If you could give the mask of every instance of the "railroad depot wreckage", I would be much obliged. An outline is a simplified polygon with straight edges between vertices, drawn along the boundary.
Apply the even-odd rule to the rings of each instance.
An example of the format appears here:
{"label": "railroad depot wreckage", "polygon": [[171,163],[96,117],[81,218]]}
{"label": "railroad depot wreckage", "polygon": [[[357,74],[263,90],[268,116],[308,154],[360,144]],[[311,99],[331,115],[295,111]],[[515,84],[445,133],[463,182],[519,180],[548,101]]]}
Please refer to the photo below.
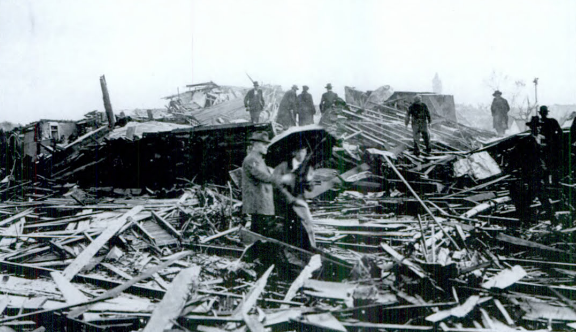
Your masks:
{"label": "railroad depot wreckage", "polygon": [[[572,147],[574,141],[569,128],[564,129],[561,181],[547,189],[552,215],[543,208],[542,196],[529,202],[526,211],[516,211],[509,190],[524,168],[514,158],[514,148],[529,136],[529,132],[504,137],[457,123],[453,96],[421,92],[395,92],[388,85],[367,93],[346,87],[345,99],[339,99],[330,114],[310,127],[333,138],[315,161],[314,188],[305,194],[312,216],[312,231],[317,246],[311,251],[250,231],[242,214],[241,167],[251,133],[263,130],[276,137],[286,130],[273,122],[283,93],[281,86],[262,85],[266,105],[259,123],[253,124],[242,100],[248,89],[209,83],[190,85],[186,92],[166,97],[166,108],[114,113],[102,78],[106,112],[89,112],[80,121],[41,120],[1,135],[2,149],[0,195],[0,331],[283,331],[306,330],[329,331],[481,331],[576,330],[575,198]],[[411,152],[412,135],[404,126],[405,109],[415,94],[420,94],[432,113],[430,155],[416,156]],[[528,214],[532,220],[520,222],[520,216]]]}

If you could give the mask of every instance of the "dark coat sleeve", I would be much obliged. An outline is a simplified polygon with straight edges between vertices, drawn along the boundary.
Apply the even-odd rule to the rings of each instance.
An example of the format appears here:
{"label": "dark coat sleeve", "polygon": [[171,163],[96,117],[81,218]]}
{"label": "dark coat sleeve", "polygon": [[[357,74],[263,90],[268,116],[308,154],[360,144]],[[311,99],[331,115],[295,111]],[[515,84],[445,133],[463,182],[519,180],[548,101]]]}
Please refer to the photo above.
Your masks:
{"label": "dark coat sleeve", "polygon": [[425,115],[427,119],[428,123],[431,123],[431,119],[430,112],[426,104],[424,103],[422,103],[424,112],[425,112]]}

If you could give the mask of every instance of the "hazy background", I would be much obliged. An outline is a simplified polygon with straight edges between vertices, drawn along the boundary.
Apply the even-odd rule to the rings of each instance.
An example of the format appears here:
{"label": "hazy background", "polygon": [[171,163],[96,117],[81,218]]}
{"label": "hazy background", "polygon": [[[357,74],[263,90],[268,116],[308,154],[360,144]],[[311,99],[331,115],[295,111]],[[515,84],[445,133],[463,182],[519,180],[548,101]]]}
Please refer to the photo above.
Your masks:
{"label": "hazy background", "polygon": [[509,86],[519,79],[525,82],[524,93],[533,100],[533,78],[539,77],[538,98],[541,104],[576,104],[576,0],[441,1],[329,0],[287,1],[255,0],[156,1],[134,0],[97,1],[35,0],[0,0],[0,121],[27,123],[41,118],[78,120],[91,110],[104,110],[98,77],[105,73],[113,107],[117,111],[123,109],[162,107],[167,103],[160,98],[186,89],[184,85],[209,81],[225,85],[251,86],[245,72],[260,82],[281,85],[287,90],[292,84],[309,85],[316,104],[328,81],[342,97],[344,84],[369,91],[383,85],[391,85],[395,90],[432,91],[432,78],[437,72],[443,84],[443,93],[454,95],[457,103],[491,103],[492,90],[487,83],[491,77],[498,77],[505,97]]}

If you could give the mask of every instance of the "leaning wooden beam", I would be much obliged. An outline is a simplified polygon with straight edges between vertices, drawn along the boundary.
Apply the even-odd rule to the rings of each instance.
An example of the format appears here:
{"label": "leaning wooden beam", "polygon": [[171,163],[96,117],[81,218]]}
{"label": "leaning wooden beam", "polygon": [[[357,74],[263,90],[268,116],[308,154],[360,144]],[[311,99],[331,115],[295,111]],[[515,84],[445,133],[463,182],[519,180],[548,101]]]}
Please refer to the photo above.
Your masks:
{"label": "leaning wooden beam", "polygon": [[[304,284],[308,279],[312,277],[312,273],[318,269],[322,266],[321,259],[320,255],[313,255],[310,261],[307,265],[292,284],[284,297],[284,301],[291,301],[294,296],[295,296],[297,291],[304,286]],[[287,305],[282,305],[282,307],[287,308]]]}
{"label": "leaning wooden beam", "polygon": [[453,238],[449,235],[428,207],[421,199],[418,194],[417,194],[406,180],[394,165],[387,156],[383,156],[387,162],[389,166],[393,169],[396,174],[403,182],[412,194],[418,201],[422,205],[425,210],[432,218],[435,223],[439,226],[442,231],[450,240],[457,250],[460,250],[460,248]]}
{"label": "leaning wooden beam", "polygon": [[157,305],[143,331],[146,332],[163,331],[172,327],[171,321],[179,316],[190,294],[196,286],[198,282],[199,273],[201,268],[198,266],[193,266],[183,270],[175,277],[161,302]]}
{"label": "leaning wooden beam", "polygon": [[457,192],[438,198],[440,199],[444,199],[449,198],[454,196],[481,189],[491,185],[497,183],[510,177],[510,175],[508,174],[496,179],[476,186]]}
{"label": "leaning wooden beam", "polygon": [[248,313],[255,304],[263,291],[267,283],[268,278],[274,268],[273,264],[262,276],[254,285],[248,293],[245,298],[235,309],[232,314],[233,317],[243,317],[248,314]]}
{"label": "leaning wooden beam", "polygon": [[511,200],[512,199],[508,196],[504,196],[504,197],[497,198],[478,205],[461,215],[461,217],[466,218],[471,218],[478,214],[483,212],[498,205],[498,204],[502,204],[507,202]]}
{"label": "leaning wooden beam", "polygon": [[95,254],[130,220],[143,209],[143,206],[136,206],[116,220],[113,224],[105,229],[98,238],[93,241],[85,250],[81,252],[71,264],[63,271],[63,275],[67,280],[71,280],[77,273],[81,271]]}

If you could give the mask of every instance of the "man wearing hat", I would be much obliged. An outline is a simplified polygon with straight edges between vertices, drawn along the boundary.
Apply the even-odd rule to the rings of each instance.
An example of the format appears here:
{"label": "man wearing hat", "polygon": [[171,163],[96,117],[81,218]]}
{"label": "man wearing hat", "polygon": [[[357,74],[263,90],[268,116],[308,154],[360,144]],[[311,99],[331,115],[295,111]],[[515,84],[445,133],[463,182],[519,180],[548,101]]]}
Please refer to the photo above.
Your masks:
{"label": "man wearing hat", "polygon": [[412,122],[412,128],[414,144],[414,153],[417,157],[420,153],[419,145],[420,135],[421,133],[426,147],[426,154],[431,152],[429,131],[428,130],[428,125],[431,121],[430,112],[426,104],[422,103],[421,96],[417,95],[414,98],[414,102],[410,106],[406,115],[405,120],[405,126],[407,127],[411,120]]}
{"label": "man wearing hat", "polygon": [[299,88],[295,85],[293,85],[292,88],[285,93],[279,105],[276,121],[279,124],[285,129],[296,125],[297,96],[296,92]]}
{"label": "man wearing hat", "polygon": [[508,112],[510,111],[510,107],[507,100],[502,97],[502,93],[497,89],[493,94],[494,98],[491,105],[491,111],[493,119],[493,126],[499,136],[504,136],[505,131],[508,127]]}
{"label": "man wearing hat", "polygon": [[299,120],[298,123],[301,126],[312,124],[314,123],[314,115],[316,111],[313,101],[312,94],[308,93],[309,87],[304,84],[302,93],[298,97],[298,112],[297,110]]}
{"label": "man wearing hat", "polygon": [[517,180],[510,184],[510,196],[515,207],[520,221],[525,222],[532,222],[538,220],[538,216],[535,212],[535,210],[530,207],[537,196],[543,208],[547,218],[554,222],[551,204],[549,200],[547,182],[545,178],[547,173],[547,165],[544,157],[542,153],[542,135],[540,135],[540,128],[542,123],[538,116],[534,116],[526,124],[531,130],[530,136],[520,138],[518,142],[510,154],[510,169]]}
{"label": "man wearing hat", "polygon": [[251,230],[266,236],[270,236],[274,234],[275,226],[274,218],[275,212],[273,196],[273,185],[279,187],[283,184],[291,183],[294,178],[294,174],[278,175],[273,175],[268,168],[263,158],[267,151],[267,147],[270,142],[267,132],[256,132],[249,137],[250,147],[248,154],[243,161],[242,168],[242,191],[243,213],[251,215],[252,219]]}
{"label": "man wearing hat", "polygon": [[247,94],[244,99],[244,104],[246,109],[250,114],[252,123],[258,123],[259,121],[260,114],[264,108],[265,104],[263,96],[263,93],[261,89],[259,89],[259,85],[257,81],[253,81],[254,88],[250,90]]}
{"label": "man wearing hat", "polygon": [[336,99],[339,97],[336,93],[332,92],[332,85],[329,83],[324,87],[328,90],[322,95],[320,105],[319,103],[319,108],[322,114],[326,112],[327,110],[332,108]]}
{"label": "man wearing hat", "polygon": [[544,105],[540,107],[539,112],[541,117],[540,132],[544,137],[543,142],[543,153],[549,167],[549,171],[552,178],[552,183],[557,184],[560,179],[561,172],[562,146],[563,139],[562,136],[563,132],[557,120],[553,118],[548,117],[549,112],[548,107]]}

